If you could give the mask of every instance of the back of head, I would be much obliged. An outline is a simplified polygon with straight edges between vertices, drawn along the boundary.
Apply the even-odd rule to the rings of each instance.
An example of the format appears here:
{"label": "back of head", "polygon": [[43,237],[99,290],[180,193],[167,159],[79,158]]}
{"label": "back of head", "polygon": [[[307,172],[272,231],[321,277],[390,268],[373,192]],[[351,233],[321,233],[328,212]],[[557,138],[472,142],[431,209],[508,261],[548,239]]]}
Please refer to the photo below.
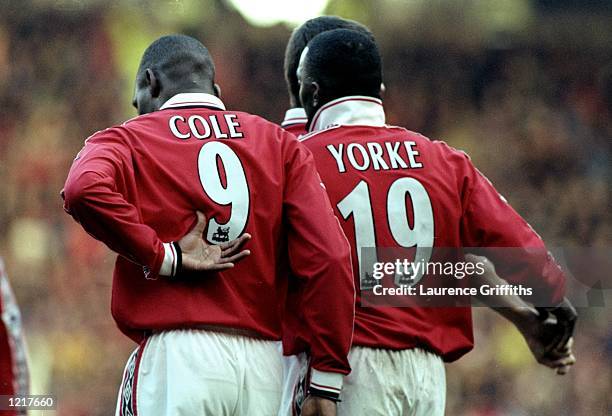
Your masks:
{"label": "back of head", "polygon": [[367,27],[355,21],[350,20],[335,16],[321,16],[309,20],[294,30],[288,42],[285,53],[284,70],[286,80],[290,95],[297,98],[299,95],[299,86],[296,74],[301,54],[306,45],[316,36],[324,32],[337,29],[350,29],[364,34],[374,40],[373,35]]}
{"label": "back of head", "polygon": [[137,75],[137,82],[143,78],[146,70],[150,69],[163,78],[171,89],[180,89],[184,88],[191,89],[200,86],[213,88],[215,70],[212,58],[206,47],[196,39],[185,35],[175,34],[163,36],[152,43],[145,51],[141,60]]}
{"label": "back of head", "polygon": [[342,29],[337,29],[322,33],[313,38],[309,44],[303,65],[305,77],[312,81],[316,81],[319,86],[321,96],[326,102],[344,96],[361,95],[379,98],[382,80],[382,64],[378,46],[372,38],[354,30]]}

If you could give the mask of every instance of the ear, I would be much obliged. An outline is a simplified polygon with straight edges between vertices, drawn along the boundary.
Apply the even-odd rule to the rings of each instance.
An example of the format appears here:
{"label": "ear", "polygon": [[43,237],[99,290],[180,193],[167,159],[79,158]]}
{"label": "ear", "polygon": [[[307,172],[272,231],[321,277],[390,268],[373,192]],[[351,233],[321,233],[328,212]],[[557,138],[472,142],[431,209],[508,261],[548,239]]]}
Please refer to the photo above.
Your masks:
{"label": "ear", "polygon": [[221,96],[221,90],[220,86],[216,83],[214,83],[213,88],[214,94],[215,96],[220,98]]}
{"label": "ear", "polygon": [[145,74],[149,90],[152,98],[156,98],[159,97],[160,93],[161,87],[159,80],[151,69],[146,69]]}

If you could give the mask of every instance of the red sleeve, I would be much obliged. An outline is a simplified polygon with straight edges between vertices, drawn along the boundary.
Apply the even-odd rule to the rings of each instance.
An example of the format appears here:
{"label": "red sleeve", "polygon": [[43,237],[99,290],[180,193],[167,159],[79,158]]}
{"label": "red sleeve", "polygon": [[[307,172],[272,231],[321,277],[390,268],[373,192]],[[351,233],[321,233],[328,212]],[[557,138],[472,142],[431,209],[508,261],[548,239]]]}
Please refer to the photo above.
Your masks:
{"label": "red sleeve", "polygon": [[108,129],[89,138],[73,163],[63,190],[64,208],[90,235],[106,244],[109,248],[126,258],[147,268],[145,275],[151,272],[155,275],[159,273],[166,254],[165,246],[152,228],[142,222],[137,208],[126,199],[126,178],[133,174],[130,149],[122,132],[117,129]]}
{"label": "red sleeve", "polygon": [[565,292],[565,276],[561,269],[547,249],[542,239],[524,219],[518,214],[496,190],[488,179],[483,175],[467,160],[469,173],[462,224],[463,243],[465,247],[485,247],[483,252],[494,264],[499,275],[510,283],[517,284],[524,284],[534,290],[533,301],[539,303],[544,302],[554,306],[561,301]]}
{"label": "red sleeve", "polygon": [[290,267],[293,273],[304,282],[300,301],[303,329],[304,333],[309,334],[312,367],[318,371],[347,374],[350,370],[347,356],[351,345],[354,319],[355,292],[350,251],[350,246],[335,216],[326,192],[317,171],[311,152],[291,135],[285,133],[284,147],[285,157],[285,182],[284,205],[285,218],[288,225],[288,247]]}

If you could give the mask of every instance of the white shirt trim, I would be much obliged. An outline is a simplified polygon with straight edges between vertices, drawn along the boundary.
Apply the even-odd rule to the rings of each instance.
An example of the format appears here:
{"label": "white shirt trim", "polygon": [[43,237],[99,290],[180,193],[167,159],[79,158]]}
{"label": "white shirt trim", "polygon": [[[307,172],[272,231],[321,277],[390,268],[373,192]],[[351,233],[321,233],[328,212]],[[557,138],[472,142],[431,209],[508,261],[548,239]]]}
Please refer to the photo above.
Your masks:
{"label": "white shirt trim", "polygon": [[226,110],[224,103],[217,97],[211,94],[201,93],[179,93],[166,101],[159,109],[162,110],[169,108],[176,108],[192,106],[201,106],[214,107],[221,110]]}
{"label": "white shirt trim", "polygon": [[317,370],[313,368],[311,373],[310,386],[311,386],[317,389],[327,391],[334,394],[339,394],[342,388],[343,384],[343,375],[339,373],[326,372]]}
{"label": "white shirt trim", "polygon": [[322,106],[313,116],[309,131],[311,132],[325,129],[335,125],[359,125],[381,127],[385,125],[385,115],[381,100],[373,97],[365,96],[346,96],[331,101]]}
{"label": "white shirt trim", "polygon": [[280,126],[284,127],[289,125],[298,124],[305,124],[308,119],[305,110],[302,108],[291,108],[286,111],[284,119]]}
{"label": "white shirt trim", "polygon": [[158,274],[161,276],[166,276],[173,277],[176,273],[177,259],[177,255],[175,249],[171,243],[163,243],[164,251],[164,258]]}

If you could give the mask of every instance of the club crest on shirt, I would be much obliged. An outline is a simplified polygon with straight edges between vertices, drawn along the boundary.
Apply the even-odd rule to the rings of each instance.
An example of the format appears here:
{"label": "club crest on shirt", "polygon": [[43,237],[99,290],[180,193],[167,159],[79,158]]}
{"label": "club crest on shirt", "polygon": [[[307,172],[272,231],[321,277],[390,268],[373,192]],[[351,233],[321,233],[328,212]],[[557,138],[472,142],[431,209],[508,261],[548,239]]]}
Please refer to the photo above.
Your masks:
{"label": "club crest on shirt", "polygon": [[219,226],[212,236],[212,240],[216,242],[225,242],[229,241],[229,237],[230,227],[221,227]]}

